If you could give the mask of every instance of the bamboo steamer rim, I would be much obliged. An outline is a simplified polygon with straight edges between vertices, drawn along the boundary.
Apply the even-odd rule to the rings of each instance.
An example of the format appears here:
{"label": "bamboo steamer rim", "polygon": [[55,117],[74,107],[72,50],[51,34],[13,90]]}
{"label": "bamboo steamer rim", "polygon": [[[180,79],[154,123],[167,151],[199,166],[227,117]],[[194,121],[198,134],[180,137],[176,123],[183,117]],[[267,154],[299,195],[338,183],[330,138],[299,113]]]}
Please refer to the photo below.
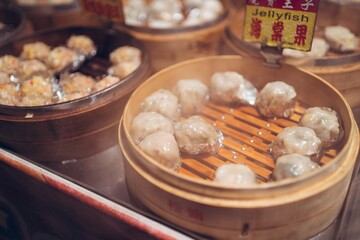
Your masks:
{"label": "bamboo steamer rim", "polygon": [[[241,60],[245,58],[238,56],[222,55],[224,56],[216,56],[204,57],[185,61],[166,68],[156,73],[142,83],[133,93],[126,104],[120,125],[118,134],[120,145],[122,145],[122,150],[126,153],[130,149],[135,150],[136,154],[141,157],[141,160],[137,160],[138,163],[148,168],[153,168],[159,171],[162,176],[174,177],[189,184],[194,184],[212,189],[215,189],[219,191],[230,191],[238,193],[240,197],[242,193],[255,193],[258,191],[263,191],[278,190],[286,187],[295,192],[299,185],[307,183],[328,176],[336,170],[345,160],[352,166],[352,164],[348,161],[356,159],[359,147],[359,132],[350,107],[340,92],[327,82],[314,74],[302,69],[286,64],[282,64],[296,71],[300,71],[312,76],[335,92],[341,100],[347,111],[351,124],[349,137],[341,150],[331,162],[326,164],[316,171],[307,174],[293,179],[287,179],[277,182],[271,182],[254,186],[246,186],[241,188],[222,185],[218,183],[195,179],[175,172],[163,166],[147,155],[136,145],[132,139],[130,132],[130,127],[126,125],[125,119],[129,118],[128,113],[132,100],[146,85],[150,85],[152,81],[160,76],[165,72],[170,72],[182,66],[206,60],[220,59],[225,61],[228,60]],[[129,148],[123,148],[124,144],[122,141],[128,142]],[[125,139],[122,139],[121,132],[124,132]],[[150,177],[155,181],[161,185],[161,181],[156,180]],[[351,155],[346,157],[346,153]],[[149,177],[151,175],[145,174]],[[340,173],[344,173],[342,170]],[[321,184],[318,186],[321,188]]]}

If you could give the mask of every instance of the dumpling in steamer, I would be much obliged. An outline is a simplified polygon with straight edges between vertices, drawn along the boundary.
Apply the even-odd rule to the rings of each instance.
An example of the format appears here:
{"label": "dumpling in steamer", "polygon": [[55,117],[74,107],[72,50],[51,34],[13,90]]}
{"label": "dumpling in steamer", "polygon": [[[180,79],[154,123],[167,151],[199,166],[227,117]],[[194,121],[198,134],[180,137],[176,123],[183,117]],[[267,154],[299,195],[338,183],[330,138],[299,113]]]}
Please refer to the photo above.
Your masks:
{"label": "dumpling in steamer", "polygon": [[93,41],[90,37],[83,35],[73,35],[67,40],[66,45],[67,47],[76,51],[87,56],[92,56],[96,54],[96,49],[95,45]]}
{"label": "dumpling in steamer", "polygon": [[296,126],[291,127],[287,127],[281,132],[277,135],[275,139],[270,146],[270,151],[273,155],[275,159],[283,155],[288,154],[297,153],[309,157],[313,160],[317,160],[319,158],[322,146],[321,140],[317,137],[315,132],[311,129],[306,127]]}
{"label": "dumpling in steamer", "polygon": [[110,53],[110,60],[113,64],[117,64],[123,62],[133,62],[140,63],[141,61],[141,50],[137,48],[130,46],[123,46],[116,49]]}
{"label": "dumpling in steamer", "polygon": [[222,145],[223,135],[220,130],[215,129],[212,125],[199,116],[192,116],[180,122],[176,123],[174,128],[175,136],[181,151],[189,154],[212,153],[217,152]]}
{"label": "dumpling in steamer", "polygon": [[68,101],[76,99],[87,96],[92,93],[95,87],[95,82],[93,78],[91,77],[78,72],[79,73],[74,73],[69,75],[65,74],[61,75],[60,80],[60,85],[63,91],[63,97],[62,101]]}
{"label": "dumpling in steamer", "polygon": [[338,117],[337,113],[332,109],[323,107],[324,108],[316,107],[308,108],[304,113],[300,120],[300,125],[306,127],[313,129],[318,137],[323,143],[323,147],[329,147],[336,143],[341,138],[342,134],[342,129]]}
{"label": "dumpling in steamer", "polygon": [[164,116],[174,120],[178,119],[180,116],[180,107],[178,102],[178,98],[171,92],[167,90],[163,89],[159,89],[146,98],[142,104],[142,110],[145,112],[156,112]]}
{"label": "dumpling in steamer", "polygon": [[298,58],[319,58],[324,57],[329,49],[329,45],[324,39],[320,38],[313,38],[311,50],[307,52],[298,50],[290,49],[287,48],[283,49],[283,55],[287,57]]}
{"label": "dumpling in steamer", "polygon": [[296,153],[294,154],[283,155],[276,160],[276,165],[272,175],[275,180],[279,180],[284,179],[297,177],[312,171],[320,167],[318,165],[307,157]]}
{"label": "dumpling in steamer", "polygon": [[30,78],[22,82],[20,90],[22,98],[19,105],[24,106],[39,106],[51,104],[53,101],[54,96],[53,89],[53,81],[52,77],[44,75],[34,75]]}
{"label": "dumpling in steamer", "polygon": [[109,67],[107,71],[109,75],[115,76],[121,79],[125,78],[127,76],[136,70],[139,66],[141,62],[137,62],[133,61],[135,62],[123,62],[115,64],[110,67]]}
{"label": "dumpling in steamer", "polygon": [[46,60],[48,67],[52,70],[56,72],[61,71],[66,67],[70,66],[70,65],[75,63],[78,59],[78,55],[72,50],[63,46],[59,46],[50,51],[50,52]]}
{"label": "dumpling in steamer", "polygon": [[138,143],[142,141],[145,137],[155,132],[162,131],[167,132],[173,135],[174,133],[173,124],[172,120],[169,119],[158,113],[154,112],[140,112],[133,120],[131,126],[131,134],[134,139],[135,142]]}
{"label": "dumpling in steamer", "polygon": [[359,40],[358,37],[353,34],[348,28],[341,26],[327,26],[324,31],[325,38],[329,44],[331,49],[338,52],[349,52],[353,51],[357,48],[359,44]]}
{"label": "dumpling in steamer", "polygon": [[255,104],[257,96],[257,89],[247,80],[243,76],[236,72],[226,71],[228,72],[218,72],[214,74],[211,78],[210,97],[213,101],[226,104],[232,104],[239,103],[253,105]]}
{"label": "dumpling in steamer", "polygon": [[97,91],[101,91],[121,81],[120,80],[118,77],[107,75],[95,83],[95,90]]}
{"label": "dumpling in steamer", "polygon": [[31,59],[33,60],[25,60],[21,62],[18,73],[21,79],[25,79],[25,78],[29,77],[34,74],[43,72],[47,71],[47,68],[45,64],[40,61],[36,59]]}
{"label": "dumpling in steamer", "polygon": [[34,42],[28,43],[23,45],[23,48],[21,53],[20,58],[29,60],[32,59],[37,59],[45,62],[50,52],[50,47],[46,44],[42,42],[36,41],[38,42]]}
{"label": "dumpling in steamer", "polygon": [[179,80],[173,90],[173,93],[178,97],[181,107],[181,111],[183,116],[190,116],[199,113],[208,100],[208,87],[199,80]]}
{"label": "dumpling in steamer", "polygon": [[20,97],[20,92],[17,86],[11,83],[3,83],[5,84],[0,84],[0,105],[5,105],[14,106],[18,105],[19,102],[21,98]]}
{"label": "dumpling in steamer", "polygon": [[169,169],[176,170],[181,166],[181,159],[177,142],[172,134],[167,132],[160,131],[149,135],[145,137],[143,141],[140,142],[139,146],[142,151],[153,158],[153,159]]}
{"label": "dumpling in steamer", "polygon": [[251,169],[247,166],[243,164],[222,164],[216,171],[214,181],[220,183],[225,184],[231,186],[244,186],[256,184],[256,175],[252,169]]}
{"label": "dumpling in steamer", "polygon": [[17,57],[10,55],[5,55],[1,57],[0,58],[0,71],[9,74],[13,74],[16,72],[20,65],[20,61]]}
{"label": "dumpling in steamer", "polygon": [[291,86],[281,81],[273,81],[275,82],[270,82],[266,84],[260,92],[256,104],[258,112],[263,116],[271,118],[276,117],[283,117],[288,118],[293,114],[294,110],[296,93],[294,87]]}
{"label": "dumpling in steamer", "polygon": [[2,84],[6,84],[11,83],[10,76],[6,73],[0,71],[0,85]]}

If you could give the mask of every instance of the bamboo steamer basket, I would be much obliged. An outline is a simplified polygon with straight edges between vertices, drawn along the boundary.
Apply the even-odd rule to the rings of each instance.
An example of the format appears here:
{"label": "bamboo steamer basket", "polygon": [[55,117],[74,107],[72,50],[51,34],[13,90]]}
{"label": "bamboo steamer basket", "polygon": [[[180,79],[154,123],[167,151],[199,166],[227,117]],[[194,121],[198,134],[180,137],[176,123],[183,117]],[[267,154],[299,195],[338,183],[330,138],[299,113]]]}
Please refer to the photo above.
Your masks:
{"label": "bamboo steamer basket", "polygon": [[[213,56],[183,62],[162,70],[148,79],[135,90],[125,107],[123,116],[119,126],[119,142],[123,156],[126,173],[126,181],[130,194],[137,201],[165,219],[184,228],[207,236],[222,239],[305,239],[315,235],[330,225],[337,217],[345,199],[359,147],[359,132],[351,110],[347,102],[339,92],[324,80],[304,70],[283,64],[279,69],[266,67],[261,60],[236,56]],[[298,93],[296,109],[296,114],[288,120],[280,118],[269,120],[261,118],[253,107],[241,106],[235,108],[209,103],[200,113],[203,117],[221,129],[224,135],[224,145],[217,154],[192,156],[182,156],[182,165],[178,172],[170,171],[142,152],[134,142],[130,133],[131,120],[141,111],[141,102],[155,90],[162,88],[171,90],[179,79],[198,79],[209,85],[211,74],[220,71],[236,71],[242,74],[260,90],[267,82],[277,80],[284,81],[294,86]],[[268,182],[274,163],[268,150],[268,145],[284,127],[296,125],[306,106],[324,106],[332,108],[338,112],[343,122],[345,137],[336,148],[328,150],[321,160],[322,168],[307,175],[278,182]],[[224,187],[212,182],[216,168],[227,162],[245,163],[257,173],[259,186],[239,188]]]}
{"label": "bamboo steamer basket", "polygon": [[[351,107],[355,107],[360,105],[360,82],[357,81],[360,73],[360,45],[353,53],[345,54],[337,54],[330,51],[324,58],[308,59],[299,59],[283,57],[282,61],[292,65],[301,67],[319,76],[327,81],[337,88],[344,95]],[[360,37],[360,28],[358,23],[360,22],[360,6],[352,5],[341,5],[328,2],[320,4],[316,23],[315,36],[323,37],[323,31],[326,26],[339,25],[346,27],[352,31],[356,36]],[[231,54],[239,54],[243,56],[253,56],[258,58],[262,58],[260,51],[260,44],[255,44],[247,43],[242,40],[243,33],[244,13],[244,7],[232,12],[228,27],[225,31],[224,40],[229,49]]]}
{"label": "bamboo steamer basket", "polygon": [[0,23],[7,25],[9,30],[4,32],[0,30],[0,46],[5,44],[20,36],[24,36],[24,34],[32,32],[31,31],[31,30],[27,28],[28,22],[28,21],[23,11],[22,11],[18,8],[14,6],[9,6],[2,3],[0,3]]}
{"label": "bamboo steamer basket", "polygon": [[223,0],[224,12],[215,20],[191,27],[180,27],[168,29],[157,29],[125,25],[126,30],[136,38],[142,41],[149,53],[152,63],[153,71],[156,72],[166,67],[182,61],[194,58],[219,54],[222,46],[222,34],[227,24],[228,10],[228,0]]}
{"label": "bamboo steamer basket", "polygon": [[19,56],[23,45],[30,42],[41,41],[52,47],[63,45],[72,34],[85,35],[92,38],[97,48],[97,53],[95,57],[87,61],[76,71],[94,77],[100,77],[106,74],[107,68],[111,65],[108,59],[109,53],[118,47],[128,45],[139,48],[142,52],[142,63],[137,69],[119,82],[108,88],[85,97],[62,103],[41,106],[25,107],[0,105],[0,145],[34,161],[47,162],[84,158],[95,154],[117,144],[117,128],[126,102],[134,89],[149,76],[151,68],[148,56],[146,51],[141,43],[125,32],[103,29],[95,27],[67,27],[37,32],[32,35],[19,39],[0,48],[0,56],[7,54]]}

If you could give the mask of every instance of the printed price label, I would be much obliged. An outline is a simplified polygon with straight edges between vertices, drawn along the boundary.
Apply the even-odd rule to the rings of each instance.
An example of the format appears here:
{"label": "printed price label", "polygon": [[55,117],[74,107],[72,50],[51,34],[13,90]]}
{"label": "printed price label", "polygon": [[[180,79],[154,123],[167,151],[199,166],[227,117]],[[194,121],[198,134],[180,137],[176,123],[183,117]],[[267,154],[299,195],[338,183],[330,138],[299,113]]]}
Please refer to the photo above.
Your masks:
{"label": "printed price label", "polygon": [[122,5],[121,0],[81,0],[81,4],[83,9],[89,12],[94,13],[100,16],[108,19],[114,22],[120,23],[124,23],[124,18],[122,10]]}
{"label": "printed price label", "polygon": [[246,0],[246,9],[244,31],[244,41],[251,42],[263,42],[268,46],[276,47],[280,42],[282,48],[289,48],[306,51],[310,50],[314,32],[319,1],[320,0]]}

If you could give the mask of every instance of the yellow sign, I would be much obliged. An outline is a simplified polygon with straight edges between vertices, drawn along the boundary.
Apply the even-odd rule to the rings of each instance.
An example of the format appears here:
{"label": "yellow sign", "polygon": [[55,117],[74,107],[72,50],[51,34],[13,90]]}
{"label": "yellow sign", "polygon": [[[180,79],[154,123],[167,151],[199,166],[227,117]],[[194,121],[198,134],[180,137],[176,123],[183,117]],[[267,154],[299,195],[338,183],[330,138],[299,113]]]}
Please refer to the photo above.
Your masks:
{"label": "yellow sign", "polygon": [[89,12],[94,13],[100,16],[115,22],[119,23],[123,23],[124,19],[121,0],[81,0],[81,4],[83,9]]}
{"label": "yellow sign", "polygon": [[316,3],[312,0],[297,0],[297,4],[291,5],[292,4],[291,0],[276,1],[278,5],[270,8],[268,5],[270,1],[254,0],[248,0],[246,8],[244,31],[244,41],[251,42],[259,42],[264,43],[268,46],[277,46],[280,44],[282,48],[289,48],[306,51],[310,50],[313,37],[316,20],[317,2]]}

